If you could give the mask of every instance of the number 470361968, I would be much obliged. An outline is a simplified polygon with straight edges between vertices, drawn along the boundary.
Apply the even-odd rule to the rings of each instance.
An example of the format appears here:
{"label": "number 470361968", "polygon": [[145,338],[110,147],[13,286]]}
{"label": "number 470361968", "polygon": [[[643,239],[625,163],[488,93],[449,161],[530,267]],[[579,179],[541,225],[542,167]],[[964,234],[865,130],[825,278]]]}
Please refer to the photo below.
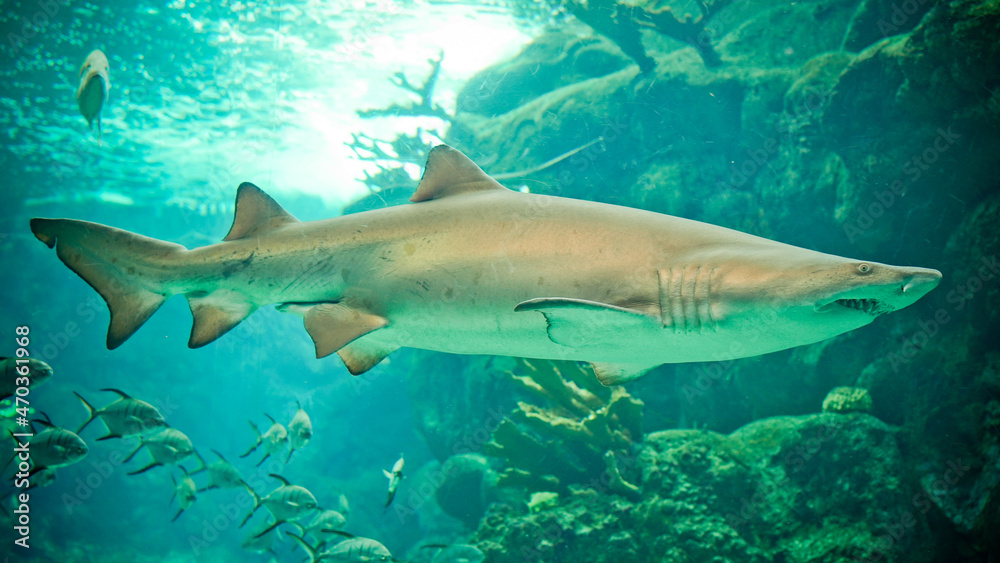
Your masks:
{"label": "number 470361968", "polygon": [[30,353],[28,349],[30,329],[26,326],[18,326],[15,331],[16,336],[15,341],[17,348],[15,352],[15,371],[18,376],[15,380],[16,390],[15,388],[17,411],[19,416],[26,417],[28,413],[28,404],[27,396],[29,392],[30,380],[28,376],[30,372]]}

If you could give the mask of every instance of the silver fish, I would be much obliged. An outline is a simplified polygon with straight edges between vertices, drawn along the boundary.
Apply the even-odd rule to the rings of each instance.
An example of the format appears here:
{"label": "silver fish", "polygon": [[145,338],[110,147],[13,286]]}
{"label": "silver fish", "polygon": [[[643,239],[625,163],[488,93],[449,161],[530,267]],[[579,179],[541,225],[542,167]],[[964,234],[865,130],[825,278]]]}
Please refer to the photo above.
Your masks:
{"label": "silver fish", "polygon": [[485,559],[485,554],[477,548],[471,545],[465,544],[454,544],[450,545],[443,545],[423,546],[429,548],[439,548],[440,550],[434,556],[430,563],[482,563]]}
{"label": "silver fish", "polygon": [[384,475],[389,479],[387,494],[387,499],[385,505],[386,509],[392,502],[396,493],[399,484],[403,476],[404,459],[401,453],[401,456],[395,463],[391,471],[383,470]]}
{"label": "silver fish", "polygon": [[321,510],[315,497],[312,493],[303,487],[291,484],[288,480],[276,474],[268,474],[283,484],[262,499],[252,488],[247,488],[254,500],[254,507],[247,515],[240,526],[242,527],[261,506],[266,507],[275,519],[274,523],[258,535],[265,534],[283,523],[296,521],[315,510]]}
{"label": "silver fish", "polygon": [[50,379],[53,373],[52,368],[44,361],[32,358],[24,359],[5,357],[0,357],[0,400],[14,395],[17,388],[22,386],[17,383],[27,377],[27,388],[33,390]]}
{"label": "silver fish", "polygon": [[109,433],[97,439],[98,441],[131,436],[157,431],[167,426],[163,416],[156,407],[144,401],[132,398],[128,394],[116,389],[107,388],[101,390],[118,394],[120,398],[100,409],[96,409],[81,396],[74,392],[88,412],[88,418],[77,431],[78,435],[91,422],[98,417],[106,424]]}
{"label": "silver fish", "polygon": [[288,426],[288,437],[290,446],[290,450],[286,459],[285,464],[289,462],[292,455],[296,450],[304,447],[312,437],[313,431],[311,420],[309,416],[302,407],[299,401],[296,401],[297,407],[297,411]]}
{"label": "silver fish", "polygon": [[339,533],[346,523],[347,519],[345,515],[339,511],[328,509],[321,512],[307,525],[303,525],[299,523],[295,523],[295,527],[299,528],[299,535],[305,538],[307,534],[312,535],[319,543],[320,547],[335,537],[341,537]]}
{"label": "silver fish", "polygon": [[222,454],[213,449],[212,451],[220,460],[207,466],[196,450],[195,454],[201,459],[202,468],[192,473],[195,474],[207,469],[208,473],[208,483],[204,488],[198,489],[198,493],[211,489],[225,489],[247,487],[247,486],[240,473],[235,467],[224,458]]}
{"label": "silver fish", "polygon": [[265,455],[257,464],[258,467],[270,456],[283,450],[288,442],[288,433],[285,427],[276,421],[269,415],[265,413],[265,415],[272,423],[268,430],[263,434],[261,434],[258,427],[251,421],[249,422],[257,437],[256,444],[239,458],[245,458],[255,451],[260,446],[264,446]]}
{"label": "silver fish", "polygon": [[396,561],[386,547],[378,541],[368,538],[353,537],[337,544],[328,550],[322,552],[316,547],[312,546],[301,536],[289,533],[303,548],[309,554],[309,563],[330,562],[383,562]]}
{"label": "silver fish", "polygon": [[193,480],[185,469],[181,466],[184,476],[178,482],[171,473],[171,478],[174,484],[174,492],[171,498],[171,503],[176,496],[178,502],[179,510],[171,521],[176,521],[184,511],[192,506],[197,498],[197,488]]}
{"label": "silver fish", "polygon": [[152,458],[150,463],[140,469],[128,473],[129,476],[143,473],[155,467],[176,464],[182,461],[194,453],[194,446],[190,439],[182,432],[173,428],[167,428],[149,437],[144,436],[140,438],[140,443],[122,463],[126,463],[132,459],[142,447],[146,447]]}
{"label": "silver fish", "polygon": [[43,414],[44,418],[31,421],[46,427],[41,431],[27,439],[30,452],[29,456],[32,468],[28,476],[32,476],[46,469],[52,470],[79,462],[88,454],[89,448],[82,438],[72,431],[55,426],[47,416]]}

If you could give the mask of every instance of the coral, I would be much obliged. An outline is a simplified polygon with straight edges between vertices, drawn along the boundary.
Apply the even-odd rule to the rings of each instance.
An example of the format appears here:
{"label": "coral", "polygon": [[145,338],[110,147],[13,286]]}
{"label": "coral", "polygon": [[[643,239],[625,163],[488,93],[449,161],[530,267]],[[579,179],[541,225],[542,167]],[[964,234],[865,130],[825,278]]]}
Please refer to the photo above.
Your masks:
{"label": "coral", "polygon": [[822,408],[823,412],[830,413],[870,412],[873,406],[871,397],[867,389],[859,387],[851,387],[841,386],[831,390],[823,401]]}
{"label": "coral", "polygon": [[[890,428],[869,415],[814,414],[797,417],[776,417],[751,423],[728,436],[707,431],[673,430],[649,433],[635,462],[640,473],[642,496],[630,499],[593,489],[572,488],[570,494],[560,495],[556,506],[535,502],[530,510],[523,506],[499,506],[482,521],[474,540],[491,562],[538,561],[574,561],[580,563],[608,563],[616,561],[836,561],[845,560],[926,561],[933,557],[924,550],[926,538],[904,515],[912,493],[898,478],[903,463]],[[894,538],[885,531],[900,530]]]}
{"label": "coral", "polygon": [[632,5],[616,0],[571,0],[566,7],[573,15],[613,41],[638,64],[643,74],[648,74],[656,67],[656,63],[648,54],[642,43],[641,30],[649,29],[693,46],[701,57],[706,66],[713,67],[721,65],[721,59],[710,43],[706,40],[705,25],[709,18],[728,4],[730,0],[718,0],[698,1],[701,13],[697,18],[688,14],[679,19],[669,7],[654,10]]}
{"label": "coral", "polygon": [[602,388],[590,371],[573,362],[542,362],[521,359],[518,363],[525,375],[508,374],[525,392],[543,400],[545,407],[518,401],[518,408],[497,427],[485,449],[486,454],[505,458],[510,466],[501,476],[499,486],[521,487],[529,490],[565,492],[570,484],[592,482],[603,475],[615,482],[616,489],[632,494],[615,461],[607,461],[605,456],[629,456],[632,448],[642,437],[642,402],[632,397],[623,387]]}
{"label": "coral", "polygon": [[360,117],[365,118],[388,116],[394,117],[407,116],[428,116],[437,117],[449,122],[452,118],[443,107],[433,102],[434,89],[438,80],[444,56],[443,51],[437,59],[431,59],[427,61],[431,66],[431,72],[422,85],[415,85],[408,80],[403,72],[397,72],[394,76],[396,85],[401,88],[417,95],[420,101],[406,106],[393,103],[389,108],[369,110],[361,110],[357,112]]}

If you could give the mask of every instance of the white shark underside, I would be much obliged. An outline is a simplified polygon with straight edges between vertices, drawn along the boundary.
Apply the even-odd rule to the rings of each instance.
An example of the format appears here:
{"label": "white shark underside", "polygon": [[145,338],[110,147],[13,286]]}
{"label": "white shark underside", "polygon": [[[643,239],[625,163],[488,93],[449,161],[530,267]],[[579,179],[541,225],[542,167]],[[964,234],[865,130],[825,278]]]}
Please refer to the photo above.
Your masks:
{"label": "white shark underside", "polygon": [[871,322],[877,315],[911,305],[940,281],[939,271],[861,262],[791,246],[709,224],[619,206],[511,191],[501,186],[458,151],[442,145],[433,150],[412,204],[312,222],[299,222],[253,184],[240,185],[233,228],[223,242],[193,250],[102,225],[67,219],[32,219],[34,235],[57,251],[60,258],[103,296],[112,314],[107,347],[119,347],[170,295],[185,294],[195,319],[189,346],[200,347],[224,334],[258,307],[271,304],[303,316],[319,357],[338,352],[352,373],[363,373],[400,346],[463,354],[485,354],[592,361],[603,383],[623,383],[663,363],[714,361],[757,355],[825,339]]}

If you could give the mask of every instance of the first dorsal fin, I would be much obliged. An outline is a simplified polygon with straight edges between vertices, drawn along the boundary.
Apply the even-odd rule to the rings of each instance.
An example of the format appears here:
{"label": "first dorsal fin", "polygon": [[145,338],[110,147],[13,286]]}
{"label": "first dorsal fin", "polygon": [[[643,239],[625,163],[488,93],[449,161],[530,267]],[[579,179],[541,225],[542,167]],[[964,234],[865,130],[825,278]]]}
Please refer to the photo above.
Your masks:
{"label": "first dorsal fin", "polygon": [[410,199],[411,203],[431,200],[471,191],[508,190],[485,173],[478,165],[461,152],[447,145],[438,145],[430,151],[423,175],[415,193]]}
{"label": "first dorsal fin", "polygon": [[239,186],[236,199],[234,222],[224,241],[231,241],[249,237],[259,236],[284,225],[299,222],[290,214],[262,190],[252,183],[244,182]]}

